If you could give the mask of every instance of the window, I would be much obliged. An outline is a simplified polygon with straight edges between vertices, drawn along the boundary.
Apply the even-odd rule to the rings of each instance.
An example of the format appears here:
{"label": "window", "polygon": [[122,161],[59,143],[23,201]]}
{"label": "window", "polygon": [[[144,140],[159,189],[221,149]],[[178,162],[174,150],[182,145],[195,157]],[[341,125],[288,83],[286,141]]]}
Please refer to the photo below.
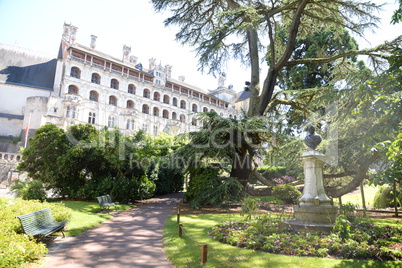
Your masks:
{"label": "window", "polygon": [[68,88],[68,93],[71,94],[78,94],[78,88],[76,86],[72,85],[71,84]]}
{"label": "window", "polygon": [[231,115],[230,113],[229,118],[232,119],[232,114]]}
{"label": "window", "polygon": [[234,119],[237,120],[237,116],[235,115],[234,114]]}
{"label": "window", "polygon": [[153,133],[156,137],[158,134],[158,126],[154,126],[153,129]]}
{"label": "window", "polygon": [[169,117],[169,112],[167,110],[163,110],[163,118],[164,118],[168,119]]}
{"label": "window", "polygon": [[180,108],[185,109],[186,109],[186,102],[183,100],[181,100],[180,104]]}
{"label": "window", "polygon": [[98,96],[99,96],[97,92],[95,91],[90,91],[89,95],[89,99],[92,101],[98,101]]}
{"label": "window", "polygon": [[163,75],[160,71],[159,73],[157,70],[155,75],[158,77],[163,77]]}
{"label": "window", "polygon": [[156,101],[160,101],[160,94],[158,92],[154,92],[154,98],[152,98]]}
{"label": "window", "polygon": [[128,130],[132,129],[130,130],[135,130],[135,123],[134,119],[127,119],[126,129]]}
{"label": "window", "polygon": [[194,117],[192,120],[192,126],[197,126],[197,121]]}
{"label": "window", "polygon": [[144,89],[143,93],[143,97],[148,98],[150,98],[150,93],[149,89]]}
{"label": "window", "polygon": [[110,87],[114,89],[119,89],[119,81],[117,79],[113,79],[112,78]]}
{"label": "window", "polygon": [[99,74],[95,73],[93,73],[91,78],[91,82],[96,84],[100,84],[100,82],[101,78]]}
{"label": "window", "polygon": [[156,84],[161,85],[162,83],[160,80],[156,79],[155,83],[156,81]]}
{"label": "window", "polygon": [[178,104],[177,98],[174,97],[173,100],[173,106],[177,106]]}
{"label": "window", "polygon": [[180,115],[180,122],[185,123],[186,123],[186,120],[184,115],[182,115],[184,114]]}
{"label": "window", "polygon": [[146,132],[148,131],[148,124],[143,123],[142,126],[142,130]]}
{"label": "window", "polygon": [[208,112],[208,108],[204,107],[203,110],[204,113],[207,113]]}
{"label": "window", "polygon": [[168,104],[170,103],[170,97],[168,95],[164,95],[163,98],[163,103]]}
{"label": "window", "polygon": [[108,127],[113,128],[114,128],[115,124],[115,117],[113,116],[109,116],[108,119]]}
{"label": "window", "polygon": [[80,69],[76,67],[72,67],[70,72],[70,76],[76,78],[78,78],[79,80],[81,73]]}
{"label": "window", "polygon": [[88,121],[88,123],[93,124],[95,124],[96,114],[92,112],[89,112]]}
{"label": "window", "polygon": [[177,120],[177,116],[176,112],[173,112],[172,114],[172,118],[173,120]]}
{"label": "window", "polygon": [[128,87],[128,93],[132,94],[136,94],[136,89],[134,85],[133,84],[129,84]]}
{"label": "window", "polygon": [[117,98],[114,96],[110,96],[109,99],[109,105],[117,106]]}
{"label": "window", "polygon": [[142,106],[142,113],[147,114],[149,114],[149,106],[145,104]]}
{"label": "window", "polygon": [[76,118],[76,107],[73,107],[67,106],[66,117],[67,118]]}
{"label": "window", "polygon": [[192,106],[192,110],[193,112],[197,112],[198,110],[198,108],[196,104],[193,104]]}
{"label": "window", "polygon": [[134,108],[134,102],[132,100],[128,100],[127,103],[126,107],[131,109]]}
{"label": "window", "polygon": [[211,109],[210,112],[215,112],[215,113],[217,112],[213,109]]}
{"label": "window", "polygon": [[159,116],[159,109],[156,107],[154,107],[153,110],[153,115],[155,116]]}

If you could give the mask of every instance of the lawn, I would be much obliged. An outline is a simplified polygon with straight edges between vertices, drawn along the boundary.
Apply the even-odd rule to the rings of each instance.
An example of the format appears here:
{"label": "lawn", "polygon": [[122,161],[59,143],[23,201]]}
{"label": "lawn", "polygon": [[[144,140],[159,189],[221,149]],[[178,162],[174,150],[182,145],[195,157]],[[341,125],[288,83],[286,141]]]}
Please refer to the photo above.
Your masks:
{"label": "lawn", "polygon": [[263,252],[245,249],[232,246],[218,242],[209,237],[210,229],[214,226],[223,222],[243,219],[237,214],[199,214],[197,215],[182,215],[180,219],[183,226],[183,238],[178,238],[178,226],[176,217],[169,217],[166,222],[164,230],[164,244],[167,255],[175,267],[200,267],[201,257],[201,245],[205,243],[208,247],[208,261],[205,267],[304,267],[354,267],[358,268],[363,267],[397,267],[402,263],[390,261],[384,262],[368,260],[349,260],[291,256],[271,254]]}
{"label": "lawn", "polygon": [[[72,218],[70,219],[65,232],[66,236],[76,236],[86,231],[87,230],[97,226],[103,222],[113,217],[111,214],[97,213],[101,210],[98,203],[93,202],[73,201],[62,201],[53,203],[61,203],[72,210]],[[117,210],[127,210],[133,206],[127,205],[121,205],[123,204],[115,206]]]}

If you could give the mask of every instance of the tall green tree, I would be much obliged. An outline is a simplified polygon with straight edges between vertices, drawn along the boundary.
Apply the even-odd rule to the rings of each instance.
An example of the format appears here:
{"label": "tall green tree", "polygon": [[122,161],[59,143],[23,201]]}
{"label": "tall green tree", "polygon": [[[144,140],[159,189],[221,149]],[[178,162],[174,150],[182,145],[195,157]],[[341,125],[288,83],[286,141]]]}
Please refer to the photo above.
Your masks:
{"label": "tall green tree", "polygon": [[[374,15],[381,7],[370,1],[324,1],[298,0],[276,1],[224,0],[215,1],[209,0],[196,1],[182,0],[152,0],[156,11],[171,10],[171,16],[165,20],[165,25],[176,25],[180,28],[175,38],[182,43],[195,47],[201,70],[206,70],[210,73],[216,73],[223,70],[228,59],[237,58],[250,67],[250,107],[247,113],[247,117],[264,116],[279,105],[287,105],[303,111],[317,95],[317,91],[312,92],[309,87],[299,88],[295,86],[293,96],[298,94],[299,98],[290,100],[283,97],[287,94],[274,94],[278,85],[278,80],[288,70],[301,68],[309,71],[318,70],[320,75],[328,75],[325,70],[331,64],[339,70],[347,71],[350,67],[350,59],[358,55],[367,55],[378,66],[382,59],[388,59],[401,43],[402,35],[393,41],[370,49],[358,50],[345,35],[345,29],[362,37],[365,30],[375,28],[379,18]],[[251,170],[242,170],[241,165],[243,158],[254,157],[255,153],[246,146],[237,147],[237,151],[245,154],[233,160],[232,166],[240,169],[235,172],[241,181],[247,180]],[[286,84],[279,80],[286,88],[292,83],[317,85],[323,82],[327,83],[331,77],[321,79],[312,73],[304,79],[293,75],[294,80]],[[297,45],[309,40],[313,43],[320,44],[320,38],[326,37],[334,44],[340,44],[336,50],[327,45],[315,45],[313,54],[303,47]],[[261,73],[261,64],[265,64],[268,70],[265,74]],[[259,77],[265,77],[262,82]]]}

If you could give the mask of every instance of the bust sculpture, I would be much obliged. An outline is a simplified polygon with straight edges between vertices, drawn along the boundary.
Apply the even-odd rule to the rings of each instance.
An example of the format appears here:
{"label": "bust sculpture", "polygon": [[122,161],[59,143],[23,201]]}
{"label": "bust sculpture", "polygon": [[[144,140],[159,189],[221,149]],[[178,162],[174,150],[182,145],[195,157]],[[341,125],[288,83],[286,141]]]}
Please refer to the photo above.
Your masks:
{"label": "bust sculpture", "polygon": [[317,146],[321,143],[322,139],[322,138],[319,134],[315,134],[315,130],[314,126],[310,125],[306,130],[309,134],[306,136],[304,141],[307,146],[312,150],[315,150]]}

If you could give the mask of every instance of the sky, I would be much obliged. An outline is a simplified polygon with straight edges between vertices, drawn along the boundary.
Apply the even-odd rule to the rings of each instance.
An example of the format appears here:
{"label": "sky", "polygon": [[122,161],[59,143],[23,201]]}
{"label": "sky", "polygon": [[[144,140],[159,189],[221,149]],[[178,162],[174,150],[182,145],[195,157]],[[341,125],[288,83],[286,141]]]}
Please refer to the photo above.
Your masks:
{"label": "sky", "polygon": [[[185,76],[185,82],[206,89],[212,90],[218,88],[218,79],[197,70],[199,65],[193,48],[182,45],[175,41],[175,28],[165,28],[163,22],[168,13],[155,13],[150,0],[18,0],[0,0],[0,44],[13,45],[43,53],[53,57],[57,56],[63,30],[63,23],[70,23],[78,27],[76,42],[85,45],[89,46],[91,34],[98,36],[95,49],[121,59],[123,45],[131,46],[131,55],[136,56],[146,69],[150,58],[155,58],[157,63],[172,65],[172,77],[178,79],[179,76]],[[390,41],[397,36],[402,34],[402,25],[389,25],[392,13],[397,7],[396,0],[374,1],[380,3],[387,3],[382,13],[376,15],[384,18],[375,34],[368,32],[366,36],[367,41],[357,38],[361,49],[377,45],[386,40]],[[242,91],[244,83],[250,76],[248,69],[235,60],[228,64],[225,86],[233,85],[235,91]]]}

